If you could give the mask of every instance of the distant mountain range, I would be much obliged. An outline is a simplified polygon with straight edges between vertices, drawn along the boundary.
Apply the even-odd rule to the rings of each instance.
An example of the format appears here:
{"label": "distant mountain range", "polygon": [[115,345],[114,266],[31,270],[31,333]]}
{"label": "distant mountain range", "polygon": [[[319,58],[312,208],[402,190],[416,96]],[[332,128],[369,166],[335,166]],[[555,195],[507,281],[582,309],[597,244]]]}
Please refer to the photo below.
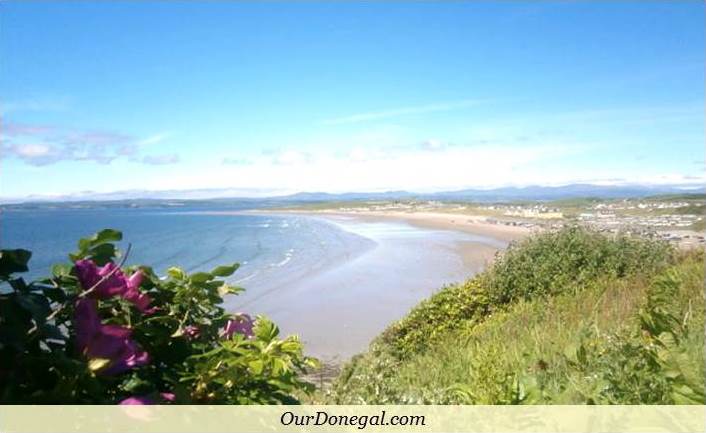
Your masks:
{"label": "distant mountain range", "polygon": [[607,198],[621,198],[642,197],[665,194],[706,193],[706,187],[690,185],[674,186],[633,185],[627,186],[612,186],[585,184],[573,184],[562,186],[544,186],[510,187],[487,189],[469,189],[422,194],[403,191],[394,191],[378,193],[344,193],[340,194],[320,193],[300,193],[276,198],[280,200],[305,202],[326,201],[386,200],[402,199],[455,200],[467,200],[488,202],[493,201],[542,200],[552,200],[584,197]]}
{"label": "distant mountain range", "polygon": [[143,201],[186,200],[202,200],[256,202],[283,202],[290,203],[303,202],[384,200],[411,199],[450,201],[462,200],[467,201],[492,202],[531,200],[553,200],[586,197],[605,198],[634,198],[665,194],[706,193],[706,185],[615,185],[571,184],[562,186],[542,186],[508,187],[489,189],[469,189],[429,193],[417,193],[405,191],[332,193],[316,192],[304,192],[288,195],[276,195],[260,198],[250,198],[241,196],[247,191],[236,189],[204,189],[155,191],[135,190],[106,193],[87,192],[79,194],[60,196],[34,196],[21,199],[11,199],[0,200],[3,203],[89,202],[108,202],[138,200]]}

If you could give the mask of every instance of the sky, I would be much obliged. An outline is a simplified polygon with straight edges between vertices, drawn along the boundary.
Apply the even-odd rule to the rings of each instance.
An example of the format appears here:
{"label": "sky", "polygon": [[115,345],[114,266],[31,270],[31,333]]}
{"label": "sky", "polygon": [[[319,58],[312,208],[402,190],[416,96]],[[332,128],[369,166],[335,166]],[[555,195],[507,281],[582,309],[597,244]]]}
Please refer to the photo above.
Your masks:
{"label": "sky", "polygon": [[165,190],[229,188],[246,197],[308,191],[333,192],[403,190],[423,192],[469,188],[580,183],[705,184],[704,74],[705,60],[704,5],[703,1],[625,2],[290,2],[36,2],[0,1],[0,197],[47,196],[128,190]]}

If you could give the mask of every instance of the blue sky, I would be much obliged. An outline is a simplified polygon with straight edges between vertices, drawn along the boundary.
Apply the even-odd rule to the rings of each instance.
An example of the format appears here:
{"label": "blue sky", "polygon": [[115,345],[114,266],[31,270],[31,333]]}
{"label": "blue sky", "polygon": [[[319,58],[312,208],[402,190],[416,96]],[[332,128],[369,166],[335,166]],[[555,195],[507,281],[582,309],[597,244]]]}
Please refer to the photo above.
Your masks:
{"label": "blue sky", "polygon": [[55,195],[94,191],[232,188],[247,196],[303,191],[374,191],[396,189],[427,191],[493,186],[578,183],[704,183],[704,2],[413,2],[249,3],[237,2],[1,2],[0,9],[1,196]]}

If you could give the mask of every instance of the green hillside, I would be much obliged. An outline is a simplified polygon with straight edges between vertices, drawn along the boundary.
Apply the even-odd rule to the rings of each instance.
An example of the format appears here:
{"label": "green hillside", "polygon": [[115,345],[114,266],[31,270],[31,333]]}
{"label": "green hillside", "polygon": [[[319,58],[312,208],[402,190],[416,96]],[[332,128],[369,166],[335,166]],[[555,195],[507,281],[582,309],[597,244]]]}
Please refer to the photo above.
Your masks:
{"label": "green hillside", "polygon": [[315,399],[328,403],[357,404],[415,403],[436,404],[687,404],[704,403],[704,251],[681,252],[654,241],[625,238],[610,238],[575,227],[535,236],[510,247],[488,270],[464,284],[444,288],[412,310],[405,318],[390,327],[372,343],[368,352],[349,361],[329,391]]}

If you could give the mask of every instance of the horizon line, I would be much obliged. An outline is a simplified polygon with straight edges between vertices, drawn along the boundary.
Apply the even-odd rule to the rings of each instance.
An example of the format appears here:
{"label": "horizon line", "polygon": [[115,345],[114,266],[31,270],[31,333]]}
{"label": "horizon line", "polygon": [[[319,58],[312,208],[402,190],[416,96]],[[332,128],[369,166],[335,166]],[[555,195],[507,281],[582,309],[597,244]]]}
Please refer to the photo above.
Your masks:
{"label": "horizon line", "polygon": [[[391,194],[398,193],[402,194],[433,195],[456,193],[467,191],[490,192],[503,189],[556,188],[575,186],[586,186],[600,188],[622,188],[634,187],[648,189],[671,188],[682,190],[686,193],[693,191],[700,193],[706,192],[706,182],[657,183],[635,182],[622,182],[606,183],[606,181],[577,181],[573,182],[548,184],[533,183],[521,185],[513,184],[494,186],[472,186],[453,189],[440,189],[432,191],[419,191],[399,189],[372,190],[354,190],[339,192],[305,190],[299,191],[278,191],[273,189],[262,195],[238,195],[235,191],[233,195],[189,197],[180,198],[176,197],[172,198],[140,196],[140,194],[190,193],[199,192],[226,192],[230,190],[239,190],[239,188],[228,187],[178,189],[144,190],[117,190],[104,192],[94,191],[85,191],[61,194],[37,194],[15,197],[0,196],[0,205],[11,204],[23,204],[47,202],[79,202],[83,201],[100,202],[135,200],[210,200],[220,199],[261,200],[284,198],[298,195],[317,194],[336,196],[355,194]],[[104,197],[105,196],[126,194],[126,197],[114,198]],[[245,192],[249,188],[242,188],[240,193]],[[133,192],[135,196],[128,196]]]}

